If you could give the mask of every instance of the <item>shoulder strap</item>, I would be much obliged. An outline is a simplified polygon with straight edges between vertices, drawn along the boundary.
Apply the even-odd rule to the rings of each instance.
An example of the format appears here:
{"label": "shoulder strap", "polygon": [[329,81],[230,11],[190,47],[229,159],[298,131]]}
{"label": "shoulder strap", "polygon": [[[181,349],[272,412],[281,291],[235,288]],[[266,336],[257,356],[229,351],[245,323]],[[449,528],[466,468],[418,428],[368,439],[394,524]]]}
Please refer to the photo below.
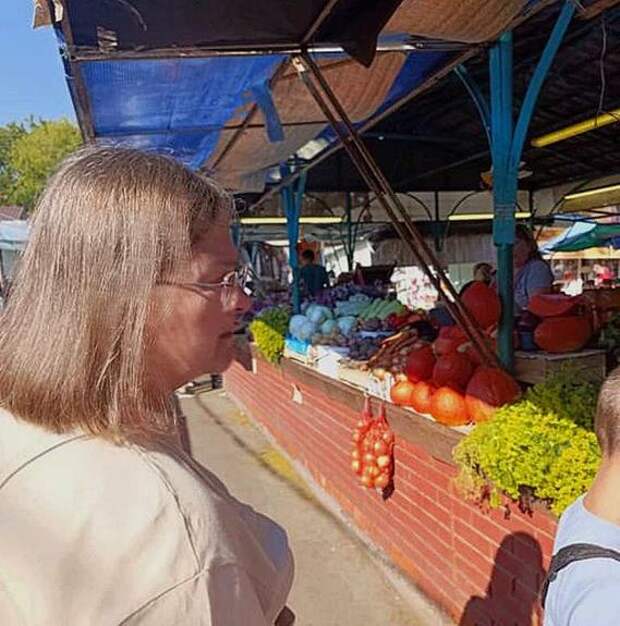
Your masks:
{"label": "shoulder strap", "polygon": [[574,562],[599,558],[609,558],[620,562],[620,552],[607,548],[593,544],[585,543],[574,543],[566,546],[559,550],[552,558],[548,572],[541,588],[541,604],[544,609],[549,586],[556,578],[559,572]]}

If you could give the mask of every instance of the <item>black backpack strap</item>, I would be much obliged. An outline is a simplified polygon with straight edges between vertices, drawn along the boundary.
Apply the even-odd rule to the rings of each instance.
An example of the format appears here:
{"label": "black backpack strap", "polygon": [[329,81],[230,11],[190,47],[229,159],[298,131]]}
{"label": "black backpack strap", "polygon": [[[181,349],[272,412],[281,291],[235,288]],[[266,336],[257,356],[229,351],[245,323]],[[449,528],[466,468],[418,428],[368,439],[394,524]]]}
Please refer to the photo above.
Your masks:
{"label": "black backpack strap", "polygon": [[548,572],[541,588],[541,604],[544,609],[549,586],[556,578],[559,572],[570,564],[574,562],[599,558],[609,558],[620,562],[620,552],[607,548],[593,544],[583,543],[574,543],[566,546],[559,550],[552,558]]}

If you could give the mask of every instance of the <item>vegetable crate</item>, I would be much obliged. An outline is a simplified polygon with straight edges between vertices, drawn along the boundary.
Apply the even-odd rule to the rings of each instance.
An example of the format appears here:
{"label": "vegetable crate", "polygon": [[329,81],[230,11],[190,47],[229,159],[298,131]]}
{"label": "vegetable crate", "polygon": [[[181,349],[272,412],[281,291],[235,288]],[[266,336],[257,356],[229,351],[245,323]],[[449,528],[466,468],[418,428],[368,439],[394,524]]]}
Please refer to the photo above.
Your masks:
{"label": "vegetable crate", "polygon": [[530,353],[518,351],[515,355],[515,378],[523,383],[536,384],[543,382],[552,374],[568,365],[582,373],[585,379],[592,381],[599,381],[604,379],[606,374],[606,361],[605,350],[584,350],[579,352],[562,354],[555,354],[543,352]]}
{"label": "vegetable crate", "polygon": [[395,382],[395,381],[391,374],[388,371],[382,379],[380,379],[373,375],[369,375],[366,389],[367,393],[386,401],[390,401],[390,391]]}
{"label": "vegetable crate", "polygon": [[312,360],[310,353],[310,348],[311,344],[292,337],[287,337],[285,340],[284,355],[286,357],[300,362],[308,366]]}
{"label": "vegetable crate", "polygon": [[338,380],[339,374],[340,361],[348,355],[350,349],[342,347],[326,346],[319,345],[310,349],[309,354],[313,361],[314,365],[319,372],[326,376]]}

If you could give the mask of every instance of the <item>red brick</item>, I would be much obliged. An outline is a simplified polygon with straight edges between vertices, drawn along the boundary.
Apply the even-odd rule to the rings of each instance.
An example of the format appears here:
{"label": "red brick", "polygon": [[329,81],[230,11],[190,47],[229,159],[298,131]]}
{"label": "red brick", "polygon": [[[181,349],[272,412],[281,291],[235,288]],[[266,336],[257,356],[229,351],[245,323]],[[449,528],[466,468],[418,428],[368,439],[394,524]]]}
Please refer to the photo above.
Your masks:
{"label": "red brick", "polygon": [[485,595],[486,591],[491,579],[491,571],[484,573],[480,571],[475,567],[466,559],[457,554],[455,558],[455,579],[460,589],[472,595],[477,594]]}
{"label": "red brick", "polygon": [[461,539],[458,536],[454,538],[454,545],[455,553],[470,563],[471,566],[485,575],[490,576],[494,561],[486,555],[485,555],[472,546]]}
{"label": "red brick", "polygon": [[496,544],[488,540],[469,525],[464,523],[457,519],[455,519],[453,528],[456,535],[478,551],[490,559],[493,558],[497,548]]}

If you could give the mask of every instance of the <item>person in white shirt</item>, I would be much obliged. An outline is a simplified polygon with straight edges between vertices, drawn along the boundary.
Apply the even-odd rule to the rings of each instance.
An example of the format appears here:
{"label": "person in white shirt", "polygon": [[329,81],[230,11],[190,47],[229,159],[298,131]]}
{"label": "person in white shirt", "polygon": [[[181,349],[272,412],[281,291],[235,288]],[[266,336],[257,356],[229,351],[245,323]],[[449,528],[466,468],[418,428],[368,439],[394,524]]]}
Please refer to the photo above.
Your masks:
{"label": "person in white shirt", "polygon": [[31,235],[0,322],[0,621],[3,626],[110,626],[114,625],[265,626],[292,624],[294,614],[285,606],[293,578],[293,560],[284,529],[232,497],[220,481],[181,450],[172,399],[174,390],[203,372],[223,372],[232,361],[234,325],[250,304],[243,290],[245,272],[237,267],[237,252],[230,239],[229,199],[215,184],[165,157],[122,148],[87,148],[68,158],[47,184],[33,216]]}

